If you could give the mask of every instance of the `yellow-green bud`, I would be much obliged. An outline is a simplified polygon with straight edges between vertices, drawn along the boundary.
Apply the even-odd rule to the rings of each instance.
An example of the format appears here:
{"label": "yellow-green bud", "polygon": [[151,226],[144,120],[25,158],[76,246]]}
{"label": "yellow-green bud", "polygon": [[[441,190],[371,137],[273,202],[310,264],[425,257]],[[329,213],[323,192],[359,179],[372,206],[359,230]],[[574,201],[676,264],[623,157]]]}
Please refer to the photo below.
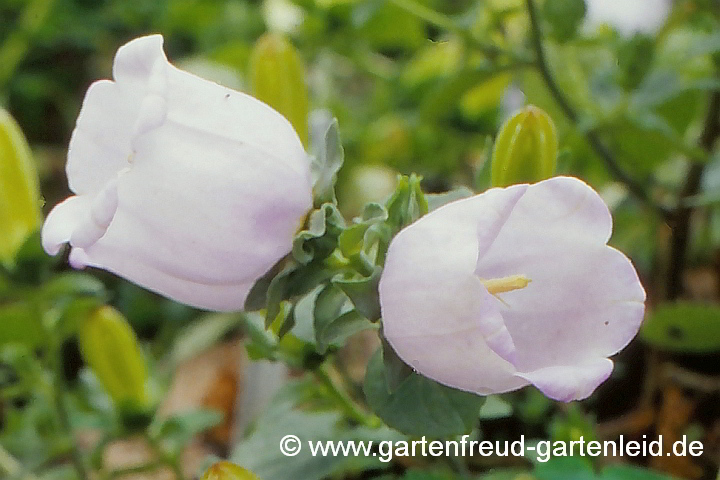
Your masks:
{"label": "yellow-green bud", "polygon": [[529,105],[510,117],[501,128],[496,139],[492,156],[491,172],[492,186],[497,187],[505,187],[513,184],[524,183],[532,183],[546,179],[552,176],[555,170],[558,145],[556,130],[552,120],[546,112],[535,106]]}
{"label": "yellow-green bud", "polygon": [[305,68],[299,53],[291,43],[282,35],[273,33],[267,33],[258,39],[253,48],[250,59],[249,75],[252,89],[254,96],[272,107],[286,117],[294,127],[303,144],[307,149],[308,139],[308,117],[309,107],[308,94],[305,79]]}
{"label": "yellow-green bud", "polygon": [[91,313],[78,332],[78,340],[83,358],[120,410],[140,412],[148,408],[150,403],[148,392],[148,370],[136,336],[126,319],[120,312],[109,306],[102,306]]}
{"label": "yellow-green bud", "polygon": [[38,177],[32,158],[30,148],[20,128],[8,112],[0,108],[0,261],[7,264],[12,262],[17,252],[29,235],[38,228],[42,219]]}
{"label": "yellow-green bud", "polygon": [[200,480],[261,480],[257,476],[242,467],[226,461],[222,461],[211,465]]}

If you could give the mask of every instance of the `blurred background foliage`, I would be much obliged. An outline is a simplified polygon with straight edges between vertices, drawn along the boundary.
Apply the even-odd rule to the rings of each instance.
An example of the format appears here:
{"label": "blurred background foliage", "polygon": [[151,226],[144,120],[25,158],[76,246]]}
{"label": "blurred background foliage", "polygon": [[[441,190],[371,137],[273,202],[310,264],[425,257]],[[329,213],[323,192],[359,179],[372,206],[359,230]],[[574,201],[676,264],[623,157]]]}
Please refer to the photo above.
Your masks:
{"label": "blurred background foliage", "polygon": [[[720,452],[720,160],[717,144],[720,103],[720,4],[715,0],[648,1],[637,22],[603,23],[582,0],[257,0],[1,0],[0,5],[0,105],[9,112],[0,142],[4,165],[0,168],[0,222],[20,222],[19,234],[3,227],[0,289],[0,469],[12,478],[69,478],[91,467],[114,479],[133,471],[107,467],[104,450],[113,441],[141,434],[150,447],[150,467],[167,466],[180,476],[189,443],[202,431],[218,456],[230,452],[262,478],[503,479],[605,479],[716,478]],[[217,429],[234,410],[235,387],[214,386],[195,411],[157,416],[154,410],[167,396],[181,363],[243,334],[251,357],[264,357],[278,347],[291,367],[311,370],[327,359],[345,358],[289,336],[281,345],[252,318],[240,315],[208,315],[156,296],[103,272],[68,272],[64,259],[46,257],[38,243],[39,200],[31,165],[38,170],[43,214],[68,194],[64,171],[66,149],[86,88],[95,80],[109,77],[116,48],[137,35],[163,33],[167,55],[175,65],[230,87],[262,95],[269,86],[250,72],[255,42],[267,31],[283,35],[299,52],[291,71],[305,71],[308,108],[311,118],[330,114],[338,119],[346,158],[336,186],[340,208],[348,219],[360,213],[365,202],[386,198],[395,188],[396,174],[420,173],[425,192],[443,192],[462,186],[478,192],[489,187],[492,146],[499,127],[511,112],[529,103],[544,109],[556,124],[559,139],[558,174],[576,175],[597,188],[613,211],[615,227],[611,243],[633,259],[648,292],[648,317],[639,339],[619,356],[615,376],[582,405],[557,405],[530,389],[487,400],[474,431],[482,439],[516,439],[521,433],[537,439],[613,438],[664,435],[667,441],[686,436],[704,441],[705,453],[700,457],[600,459],[593,463],[560,458],[535,467],[523,458],[472,459],[465,464],[401,458],[389,465],[355,458],[321,464],[283,457],[266,441],[295,424],[320,438],[395,439],[398,432],[365,426],[337,431],[333,425],[354,415],[329,374],[285,388],[245,442]],[[107,303],[130,324],[138,339],[122,334],[149,366],[151,407],[122,409],[85,367],[76,336],[78,327]],[[361,377],[346,375],[348,395],[362,404]],[[333,414],[290,410],[289,402],[322,405]],[[12,189],[24,181],[30,194],[21,206]]]}

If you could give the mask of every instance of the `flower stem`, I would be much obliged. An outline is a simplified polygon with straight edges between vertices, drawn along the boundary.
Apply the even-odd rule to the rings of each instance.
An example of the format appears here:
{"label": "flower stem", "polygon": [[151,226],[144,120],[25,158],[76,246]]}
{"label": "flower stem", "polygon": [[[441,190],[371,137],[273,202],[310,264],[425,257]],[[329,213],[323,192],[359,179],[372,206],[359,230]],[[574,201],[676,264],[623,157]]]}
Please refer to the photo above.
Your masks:
{"label": "flower stem", "polygon": [[[527,8],[530,20],[532,41],[536,57],[536,65],[553,98],[570,121],[577,125],[580,121],[580,116],[558,85],[550,69],[543,44],[543,39],[537,10],[534,0],[526,0]],[[669,210],[653,201],[644,186],[626,172],[620,165],[614,155],[601,140],[595,130],[591,129],[585,132],[585,137],[590,145],[603,162],[612,175],[619,181],[627,186],[628,190],[636,197],[654,210],[664,219],[668,219],[672,216]]]}
{"label": "flower stem", "polygon": [[346,416],[361,425],[373,428],[379,427],[382,423],[379,418],[372,414],[366,413],[357,405],[343,388],[339,386],[335,380],[331,377],[327,364],[323,364],[313,371],[315,376],[328,390],[331,395],[338,403]]}

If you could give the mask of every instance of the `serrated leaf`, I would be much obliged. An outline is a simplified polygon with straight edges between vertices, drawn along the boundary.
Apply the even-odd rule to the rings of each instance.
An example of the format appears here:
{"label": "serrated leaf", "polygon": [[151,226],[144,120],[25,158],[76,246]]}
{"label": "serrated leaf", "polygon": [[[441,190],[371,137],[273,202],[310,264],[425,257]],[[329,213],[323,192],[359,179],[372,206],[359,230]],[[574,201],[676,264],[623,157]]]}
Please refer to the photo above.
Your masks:
{"label": "serrated leaf", "polygon": [[380,317],[380,308],[378,292],[378,286],[381,273],[381,269],[377,266],[370,277],[354,277],[337,276],[332,279],[333,284],[339,288],[349,297],[358,313],[365,317],[370,321],[377,321]]}
{"label": "serrated leaf", "polygon": [[[264,479],[281,480],[319,480],[331,477],[335,474],[366,470],[372,468],[381,468],[387,464],[381,462],[378,456],[361,454],[357,456],[311,454],[308,442],[346,442],[350,440],[358,441],[396,441],[405,438],[396,432],[386,427],[371,429],[364,427],[348,428],[338,411],[309,411],[298,409],[297,404],[307,403],[307,389],[311,388],[314,393],[317,388],[303,381],[294,381],[283,388],[271,403],[263,416],[258,420],[254,429],[249,436],[236,444],[230,456],[230,460],[242,465]],[[301,449],[297,455],[290,457],[282,454],[278,446],[285,435],[296,435],[301,443]]]}
{"label": "serrated leaf", "polygon": [[368,364],[364,385],[366,400],[376,415],[393,428],[410,435],[425,435],[433,437],[442,437],[466,433],[475,426],[484,398],[474,394],[457,390],[441,385],[434,381],[412,372],[391,394],[388,390],[382,350],[378,350]]}
{"label": "serrated leaf", "polygon": [[321,136],[313,141],[311,146],[313,155],[311,165],[311,172],[313,188],[313,195],[316,206],[327,202],[335,204],[336,200],[334,188],[338,173],[344,161],[344,152],[340,138],[337,120],[333,118],[328,120],[315,116],[312,120],[319,124],[311,126],[311,133],[321,132]]}
{"label": "serrated leaf", "polygon": [[720,351],[720,306],[715,305],[687,302],[675,302],[677,303],[662,304],[654,309],[644,323],[640,332],[640,337],[646,342],[661,349],[675,352],[688,353],[703,353]]}
{"label": "serrated leaf", "polygon": [[425,194],[428,205],[428,210],[432,211],[444,205],[460,199],[469,198],[475,194],[473,191],[466,187],[459,187],[447,192],[436,194]]}

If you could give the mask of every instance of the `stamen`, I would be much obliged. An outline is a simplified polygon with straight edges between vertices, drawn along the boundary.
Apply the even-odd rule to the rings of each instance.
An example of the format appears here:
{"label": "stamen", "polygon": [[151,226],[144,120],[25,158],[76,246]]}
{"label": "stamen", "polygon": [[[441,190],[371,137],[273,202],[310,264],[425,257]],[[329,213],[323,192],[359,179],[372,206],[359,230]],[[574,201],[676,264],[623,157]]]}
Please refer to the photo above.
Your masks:
{"label": "stamen", "polygon": [[511,275],[505,277],[493,279],[481,279],[481,282],[489,292],[494,296],[498,294],[508,292],[525,288],[532,280],[524,275]]}

